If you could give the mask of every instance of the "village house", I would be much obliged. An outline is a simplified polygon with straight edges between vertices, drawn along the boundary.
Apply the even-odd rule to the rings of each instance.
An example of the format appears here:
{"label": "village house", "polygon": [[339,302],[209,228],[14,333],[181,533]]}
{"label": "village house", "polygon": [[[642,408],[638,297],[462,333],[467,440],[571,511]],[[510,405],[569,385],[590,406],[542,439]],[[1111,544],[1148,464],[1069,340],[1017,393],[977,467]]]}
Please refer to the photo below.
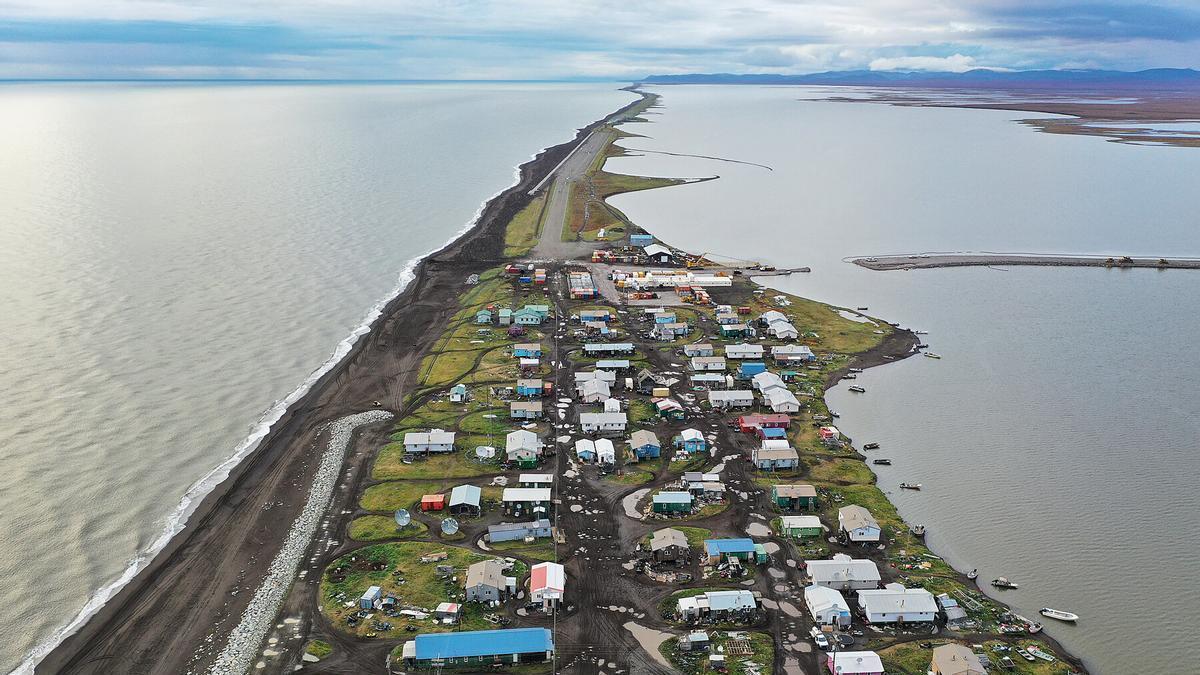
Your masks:
{"label": "village house", "polygon": [[512,320],[515,325],[540,325],[549,317],[549,307],[546,305],[526,305],[512,313]]}
{"label": "village house", "polygon": [[795,339],[799,337],[799,332],[790,321],[787,316],[782,313],[775,310],[771,310],[761,315],[759,321],[762,326],[766,328],[767,334],[778,339]]}
{"label": "village house", "polygon": [[875,562],[867,559],[854,559],[845,554],[835,554],[831,560],[805,560],[805,567],[811,584],[842,591],[853,591],[877,589],[881,580],[880,572]]}
{"label": "village house", "polygon": [[692,358],[690,362],[690,366],[693,370],[698,372],[713,371],[724,371],[726,368],[726,361],[724,357],[716,356],[698,356]]}
{"label": "village house", "polygon": [[554,482],[554,475],[549,473],[520,473],[518,479],[518,486],[530,488],[541,487],[551,487]]}
{"label": "village house", "polygon": [[652,499],[652,509],[654,513],[668,514],[677,513],[689,513],[693,505],[693,497],[689,492],[679,491],[663,491],[654,495]]}
{"label": "village house", "polygon": [[776,428],[786,430],[790,423],[790,417],[785,414],[764,414],[760,415],[743,415],[738,417],[736,421],[736,425],[739,431],[743,433],[755,433],[761,429]]}
{"label": "village house", "polygon": [[601,403],[611,398],[611,388],[610,384],[602,379],[596,378],[594,379],[586,379],[577,388],[577,393],[581,400],[586,403]]}
{"label": "village house", "polygon": [[752,462],[758,469],[771,471],[795,469],[799,463],[799,457],[797,451],[791,447],[788,441],[784,440],[764,440],[761,447],[752,451]]}
{"label": "village house", "polygon": [[811,362],[816,360],[816,356],[808,346],[800,345],[783,345],[771,347],[771,357],[778,363],[784,363],[799,362],[797,363]]}
{"label": "village house", "polygon": [[618,413],[622,411],[622,404],[621,400],[614,398],[610,398],[603,401],[603,412],[610,413]]}
{"label": "village house", "polygon": [[455,385],[450,389],[449,396],[450,402],[454,403],[465,402],[469,396],[467,385],[460,383]]}
{"label": "village house", "polygon": [[459,603],[443,602],[438,604],[433,613],[434,619],[444,624],[455,624],[461,619],[462,613],[462,607]]}
{"label": "village house", "polygon": [[849,604],[839,590],[817,585],[811,585],[804,589],[805,604],[814,623],[820,626],[834,626],[843,627],[848,626],[853,622]]}
{"label": "village house", "polygon": [[950,643],[934,648],[929,669],[930,675],[987,675],[980,658],[968,647],[954,643]]}
{"label": "village house", "polygon": [[710,405],[713,409],[720,410],[737,407],[751,407],[754,403],[753,391],[748,390],[711,390],[708,393],[708,398]]}
{"label": "village house", "polygon": [[536,519],[545,518],[550,511],[551,493],[551,488],[520,488],[508,487],[502,491],[502,501],[505,513],[515,516],[527,516]]}
{"label": "village house", "polygon": [[625,359],[604,359],[596,361],[596,368],[601,371],[613,371],[615,377],[616,372],[628,370],[631,365],[629,360]]}
{"label": "village house", "polygon": [[771,427],[764,428],[759,426],[754,432],[756,437],[761,440],[782,440],[787,438],[787,433],[786,429]]}
{"label": "village house", "polygon": [[501,523],[488,526],[487,541],[493,543],[551,537],[553,533],[553,528],[549,519],[539,519],[534,521],[511,523]]}
{"label": "village house", "polygon": [[689,553],[689,546],[686,536],[680,531],[673,528],[663,528],[652,533],[649,547],[653,558],[657,561],[673,561],[681,559],[686,559]]}
{"label": "village house", "polygon": [[597,458],[596,445],[593,440],[586,438],[581,438],[576,441],[575,448],[577,458],[582,462],[595,462]]}
{"label": "village house", "polygon": [[732,311],[717,311],[715,314],[715,320],[718,325],[727,325],[743,323],[739,315]]}
{"label": "village house", "polygon": [[690,376],[690,381],[694,387],[701,387],[707,390],[729,388],[733,386],[733,377],[718,373],[701,373]]}
{"label": "village house", "polygon": [[615,447],[612,441],[606,438],[600,438],[595,441],[597,463],[604,465],[611,465],[615,464],[616,455],[615,451]]}
{"label": "village house", "polygon": [[586,356],[595,357],[605,355],[632,355],[635,351],[635,346],[631,343],[587,343],[583,347]]}
{"label": "village house", "polygon": [[872,514],[864,507],[857,505],[849,505],[840,508],[838,517],[839,523],[839,533],[846,536],[851,543],[879,543],[881,535],[881,528]]}
{"label": "village house", "polygon": [[714,565],[732,558],[736,558],[743,562],[754,563],[757,559],[755,543],[750,538],[726,538],[724,539],[709,539],[704,541],[704,546],[707,564]]}
{"label": "village house", "polygon": [[510,414],[510,418],[515,419],[540,419],[543,414],[543,403],[540,401],[514,401],[509,403]]}
{"label": "village house", "polygon": [[405,432],[403,443],[406,454],[448,453],[454,451],[455,432],[448,432],[441,429],[433,429],[428,432]]}
{"label": "village house", "polygon": [[[732,324],[723,324],[719,326],[719,332],[721,337],[726,339],[755,337],[755,331],[745,323],[734,323]],[[727,346],[726,355],[730,358],[751,358],[749,357],[739,357],[731,354]],[[761,351],[758,356],[761,358]]]}
{"label": "village house", "polygon": [[553,384],[539,379],[517,379],[515,391],[518,396],[534,398],[539,398],[551,394]]}
{"label": "village house", "polygon": [[734,621],[745,618],[757,611],[757,601],[753,593],[747,590],[723,590],[719,591],[708,591],[699,595],[681,598],[677,601],[677,611],[680,617],[686,621],[707,617],[715,621]]}
{"label": "village house", "polygon": [[605,309],[591,309],[589,310],[581,310],[579,313],[579,318],[581,322],[592,322],[597,321],[602,322],[606,322],[610,321],[611,317],[609,310]]}
{"label": "village house", "polygon": [[493,320],[492,312],[486,309],[481,309],[475,313],[475,324],[488,325],[492,324]]}
{"label": "village house", "polygon": [[763,346],[758,344],[744,344],[729,345],[725,347],[725,356],[730,359],[745,360],[762,360],[765,350]]}
{"label": "village house", "polygon": [[936,620],[938,609],[934,596],[928,591],[922,588],[908,588],[898,583],[889,583],[882,589],[862,590],[858,592],[858,602],[868,622],[873,624],[892,623],[930,623]]}
{"label": "village house", "polygon": [[542,355],[542,348],[540,344],[532,343],[514,344],[512,353],[514,357],[523,358],[531,358],[540,359]]}
{"label": "village house", "polygon": [[765,366],[761,371],[751,376],[751,388],[762,393],[772,388],[786,388],[784,381],[776,374],[765,370]]}
{"label": "village house", "polygon": [[482,663],[495,664],[510,664],[544,662],[552,659],[554,652],[553,633],[547,628],[504,629],[420,634],[414,639],[404,643],[401,652],[401,658],[405,668],[426,669],[447,667],[452,668]]}
{"label": "village house", "polygon": [[683,346],[683,354],[687,357],[691,358],[698,357],[706,357],[714,355],[714,349],[712,344],[708,343],[695,343]]}
{"label": "village house", "polygon": [[678,401],[670,398],[659,398],[652,401],[658,416],[662,418],[676,421],[685,419],[686,415],[684,408]]}
{"label": "village house", "polygon": [[617,413],[585,413],[580,413],[580,420],[581,428],[584,433],[609,434],[623,433],[627,425],[627,416],[625,412]]}
{"label": "village house", "polygon": [[836,427],[829,425],[825,426],[821,426],[818,430],[818,434],[820,439],[825,445],[832,446],[840,445],[840,432]]}
{"label": "village house", "polygon": [[651,332],[651,337],[661,341],[671,341],[678,338],[686,336],[690,333],[690,325],[686,323],[675,322],[669,323],[657,324]]}
{"label": "village house", "polygon": [[[766,374],[766,364],[762,362],[746,362],[739,365],[737,372],[738,379],[745,380],[750,380],[761,374]],[[759,387],[753,387],[757,389]]]}
{"label": "village house", "polygon": [[479,516],[482,510],[481,499],[482,495],[481,490],[478,486],[470,485],[461,485],[453,488],[450,495],[449,508],[452,514],[460,515]]}
{"label": "village house", "polygon": [[707,451],[707,443],[703,433],[696,429],[692,428],[688,428],[683,430],[674,440],[675,447],[691,454]]}
{"label": "village house", "polygon": [[642,429],[634,432],[629,438],[629,448],[637,459],[651,459],[662,454],[662,447],[659,441],[659,437],[654,435],[654,432]]}
{"label": "village house", "polygon": [[506,457],[509,462],[514,462],[524,468],[533,467],[542,453],[543,444],[534,432],[526,430],[517,430],[507,434],[506,441]]}
{"label": "village house", "polygon": [[490,603],[501,602],[515,591],[516,582],[515,578],[505,576],[502,564],[496,560],[486,560],[472,564],[468,567],[466,579],[465,596],[468,602]]}
{"label": "village house", "polygon": [[594,371],[579,371],[574,373],[575,384],[578,393],[584,384],[590,381],[602,381],[611,387],[615,386],[617,379],[616,372],[610,370],[598,369]]}
{"label": "village house", "polygon": [[564,565],[552,562],[543,562],[531,567],[530,584],[530,601],[534,603],[541,603],[543,611],[549,611],[561,601],[565,595],[566,577]]}
{"label": "village house", "polygon": [[867,651],[834,651],[826,656],[826,664],[830,673],[837,673],[841,675],[886,675],[881,659],[875,652]]}
{"label": "village house", "polygon": [[817,516],[809,515],[786,515],[781,517],[781,533],[785,536],[792,538],[812,538],[821,537],[824,531],[821,521]]}
{"label": "village house", "polygon": [[657,308],[654,312],[650,313],[655,324],[660,324],[675,323],[677,320],[677,315],[673,312],[668,312],[661,308]]}
{"label": "village house", "polygon": [[512,322],[512,310],[508,308],[500,308],[497,313],[497,324],[501,326],[509,326]]}
{"label": "village house", "polygon": [[778,484],[772,486],[772,501],[780,508],[788,511],[809,510],[815,509],[817,505],[817,492],[814,486],[806,484]]}
{"label": "village house", "polygon": [[791,391],[785,388],[779,387],[772,387],[763,393],[764,403],[768,407],[774,412],[787,414],[799,412],[801,406],[799,401]]}
{"label": "village house", "polygon": [[615,330],[611,329],[606,322],[600,321],[586,321],[582,325],[589,336],[598,336],[605,338],[611,335],[615,335]]}

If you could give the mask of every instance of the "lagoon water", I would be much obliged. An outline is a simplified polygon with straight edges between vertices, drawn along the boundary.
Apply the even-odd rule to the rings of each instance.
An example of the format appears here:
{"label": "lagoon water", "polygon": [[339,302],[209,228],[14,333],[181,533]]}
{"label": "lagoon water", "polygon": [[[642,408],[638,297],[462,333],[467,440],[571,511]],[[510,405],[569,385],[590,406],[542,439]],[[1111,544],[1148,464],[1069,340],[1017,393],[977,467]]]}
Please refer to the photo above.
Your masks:
{"label": "lagoon water", "polygon": [[[810,87],[659,87],[664,106],[644,124],[626,127],[649,137],[623,140],[627,148],[735,159],[772,168],[651,153],[609,161],[609,169],[642,175],[721,176],[720,180],[625,195],[611,200],[631,218],[677,246],[789,266],[811,266],[812,273],[765,280],[780,289],[846,307],[868,306],[872,315],[929,332],[925,339],[944,359],[913,358],[867,372],[856,380],[868,393],[829,392],[842,429],[861,443],[875,441],[895,465],[879,468],[879,481],[909,521],[927,525],[930,545],[960,569],[979,568],[981,580],[1008,575],[1022,586],[1001,596],[1031,618],[1044,605],[1080,613],[1078,626],[1050,625],[1047,631],[1105,675],[1149,671],[1190,673],[1190,623],[1200,590],[1191,580],[1200,551],[1191,523],[1200,503],[1194,480],[1200,475],[1200,364],[1195,355],[1200,274],[1182,271],[1027,268],[872,272],[841,261],[844,256],[933,251],[1052,252],[1200,256],[1199,208],[1200,150],[1115,144],[1096,138],[1039,134],[1013,121],[1032,114],[812,101],[828,93]],[[897,489],[904,480],[924,483],[919,494]]]}
{"label": "lagoon water", "polygon": [[10,84],[0,86],[0,471],[0,668],[5,673],[133,570],[133,566],[177,527],[188,506],[223,476],[222,463],[245,447],[279,411],[281,403],[319,369],[379,302],[394,294],[406,265],[462,231],[484,200],[514,182],[514,168],[543,147],[570,139],[576,130],[635,98],[612,84],[560,85],[429,84],[409,85]]}

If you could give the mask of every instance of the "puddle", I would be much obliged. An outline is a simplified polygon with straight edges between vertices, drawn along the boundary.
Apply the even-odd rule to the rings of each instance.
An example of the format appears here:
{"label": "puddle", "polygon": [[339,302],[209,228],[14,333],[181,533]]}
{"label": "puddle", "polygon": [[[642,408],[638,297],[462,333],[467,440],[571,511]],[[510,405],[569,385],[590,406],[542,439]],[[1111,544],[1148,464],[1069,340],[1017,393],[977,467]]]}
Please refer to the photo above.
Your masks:
{"label": "puddle", "polygon": [[749,535],[753,537],[766,537],[771,535],[771,531],[769,527],[761,523],[755,522],[756,523],[751,523],[747,526],[746,530]]}
{"label": "puddle", "polygon": [[628,517],[639,520],[643,517],[637,510],[637,503],[650,492],[650,488],[643,488],[632,493],[623,498],[622,503],[625,513]]}
{"label": "puddle", "polygon": [[767,571],[770,576],[777,579],[781,579],[785,577],[785,572],[774,567],[770,567]]}
{"label": "puddle", "polygon": [[791,617],[799,617],[801,614],[798,608],[788,601],[780,601],[779,605],[781,610],[787,615]]}
{"label": "puddle", "polygon": [[776,553],[780,551],[780,547],[777,543],[773,542],[768,542],[763,546],[768,554],[772,554]]}
{"label": "puddle", "polygon": [[760,599],[760,604],[764,607],[768,609],[779,609],[779,604],[772,600],[766,598]]}
{"label": "puddle", "polygon": [[656,662],[669,669],[675,669],[659,651],[659,647],[667,640],[671,638],[672,634],[648,628],[630,620],[622,626],[633,635],[640,645]]}

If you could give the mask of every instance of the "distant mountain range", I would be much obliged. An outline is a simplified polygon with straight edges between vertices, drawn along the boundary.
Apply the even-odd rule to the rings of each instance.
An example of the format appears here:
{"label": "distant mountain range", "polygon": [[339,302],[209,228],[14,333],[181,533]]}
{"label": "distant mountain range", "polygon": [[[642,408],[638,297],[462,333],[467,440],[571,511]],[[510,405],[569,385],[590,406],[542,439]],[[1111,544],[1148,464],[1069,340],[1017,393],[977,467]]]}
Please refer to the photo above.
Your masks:
{"label": "distant mountain range", "polygon": [[836,71],[797,75],[765,74],[704,74],[654,75],[640,81],[647,84],[767,84],[874,86],[952,88],[1010,88],[1029,89],[1048,88],[1061,89],[1084,88],[1176,90],[1200,88],[1200,70],[1160,68],[1137,71],[1087,70],[1050,70],[1004,71],[976,69],[958,73],[918,71],[872,71],[868,70]]}

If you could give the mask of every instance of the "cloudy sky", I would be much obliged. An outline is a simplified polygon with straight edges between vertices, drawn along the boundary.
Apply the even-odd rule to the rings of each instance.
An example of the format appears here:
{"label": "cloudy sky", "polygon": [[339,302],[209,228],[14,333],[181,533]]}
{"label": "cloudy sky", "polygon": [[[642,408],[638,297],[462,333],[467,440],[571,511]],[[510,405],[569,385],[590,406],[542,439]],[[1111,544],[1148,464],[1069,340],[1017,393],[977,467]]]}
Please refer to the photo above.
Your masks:
{"label": "cloudy sky", "polygon": [[863,0],[855,3],[824,0],[650,0],[508,0],[501,2],[473,0],[0,0],[0,78],[157,78],[506,79],[635,78],[650,74],[698,72],[753,72],[798,73],[850,69],[960,70],[973,69],[1200,67],[1200,2],[1171,0],[1146,3],[1037,0]]}

